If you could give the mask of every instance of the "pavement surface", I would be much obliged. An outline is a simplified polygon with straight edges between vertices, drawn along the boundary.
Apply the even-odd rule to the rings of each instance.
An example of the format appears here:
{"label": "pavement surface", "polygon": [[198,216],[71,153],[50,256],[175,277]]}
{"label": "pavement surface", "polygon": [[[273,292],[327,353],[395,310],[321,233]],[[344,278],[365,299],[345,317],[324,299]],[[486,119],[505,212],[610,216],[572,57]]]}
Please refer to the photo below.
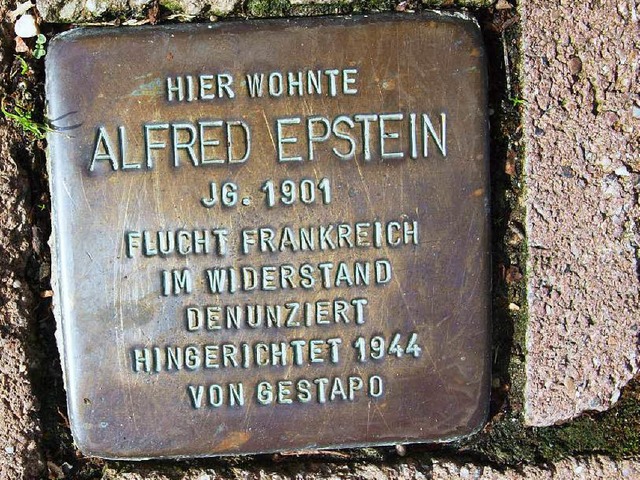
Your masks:
{"label": "pavement surface", "polygon": [[619,397],[621,388],[638,373],[640,321],[639,266],[640,244],[638,199],[640,175],[640,80],[639,75],[640,41],[637,3],[633,1],[554,2],[527,0],[522,3],[524,58],[526,159],[529,265],[529,321],[527,340],[526,420],[531,425],[542,426],[569,420],[586,411],[608,409]]}

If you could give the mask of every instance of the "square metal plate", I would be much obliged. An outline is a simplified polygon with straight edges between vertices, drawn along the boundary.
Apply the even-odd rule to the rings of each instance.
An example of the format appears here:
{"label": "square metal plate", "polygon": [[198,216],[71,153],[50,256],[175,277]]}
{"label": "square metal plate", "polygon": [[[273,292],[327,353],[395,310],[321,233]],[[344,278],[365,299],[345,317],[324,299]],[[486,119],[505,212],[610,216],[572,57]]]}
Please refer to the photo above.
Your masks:
{"label": "square metal plate", "polygon": [[124,459],[223,455],[298,449],[445,441],[472,433],[482,426],[488,412],[490,291],[488,133],[484,52],[477,23],[459,15],[428,14],[277,20],[143,28],[78,29],[54,38],[46,60],[48,113],[58,131],[49,135],[49,168],[53,207],[54,298],[71,424],[76,443],[85,454]]}

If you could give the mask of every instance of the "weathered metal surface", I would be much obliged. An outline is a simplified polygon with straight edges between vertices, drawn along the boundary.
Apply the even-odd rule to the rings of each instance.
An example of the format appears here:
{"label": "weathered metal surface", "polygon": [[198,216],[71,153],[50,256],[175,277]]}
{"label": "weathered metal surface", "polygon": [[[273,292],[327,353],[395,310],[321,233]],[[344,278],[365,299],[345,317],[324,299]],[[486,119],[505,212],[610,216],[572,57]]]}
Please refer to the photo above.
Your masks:
{"label": "weathered metal surface", "polygon": [[76,443],[85,453],[112,458],[200,456],[328,447],[442,441],[469,434],[481,426],[488,407],[489,296],[488,163],[484,53],[476,23],[455,16],[417,15],[266,21],[136,29],[75,30],[53,40],[47,59],[48,114],[60,131],[49,135],[53,222],[54,286],[70,418]]}

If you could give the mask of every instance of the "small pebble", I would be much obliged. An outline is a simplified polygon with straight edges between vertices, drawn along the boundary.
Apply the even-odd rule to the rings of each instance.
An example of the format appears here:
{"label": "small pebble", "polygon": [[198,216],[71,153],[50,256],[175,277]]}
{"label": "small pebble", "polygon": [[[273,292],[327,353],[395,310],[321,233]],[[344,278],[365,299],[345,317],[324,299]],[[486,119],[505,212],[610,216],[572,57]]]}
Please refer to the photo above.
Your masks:
{"label": "small pebble", "polygon": [[22,38],[31,38],[37,36],[39,32],[39,30],[34,17],[29,14],[25,14],[20,17],[16,22],[14,28],[16,35]]}
{"label": "small pebble", "polygon": [[14,21],[21,15],[27,12],[31,8],[37,6],[33,2],[29,0],[18,4],[15,10],[11,11],[7,15],[10,21]]}
{"label": "small pebble", "polygon": [[628,177],[630,174],[626,166],[623,166],[616,168],[614,172],[617,175],[621,177]]}
{"label": "small pebble", "polygon": [[615,389],[611,395],[610,400],[611,403],[614,404],[619,400],[621,395],[621,391],[619,389]]}
{"label": "small pebble", "polygon": [[496,10],[506,10],[511,9],[513,8],[511,4],[506,0],[498,0],[495,5]]}
{"label": "small pebble", "polygon": [[8,446],[4,449],[7,454],[11,455],[15,453],[15,448],[12,446]]}
{"label": "small pebble", "polygon": [[15,47],[16,53],[24,53],[29,51],[29,48],[21,37],[17,36],[15,38],[16,45]]}
{"label": "small pebble", "polygon": [[406,455],[406,448],[405,446],[400,444],[396,444],[395,447],[397,454],[402,457]]}
{"label": "small pebble", "polygon": [[582,62],[580,58],[574,56],[569,59],[568,66],[569,69],[571,74],[575,76],[579,74],[582,70]]}

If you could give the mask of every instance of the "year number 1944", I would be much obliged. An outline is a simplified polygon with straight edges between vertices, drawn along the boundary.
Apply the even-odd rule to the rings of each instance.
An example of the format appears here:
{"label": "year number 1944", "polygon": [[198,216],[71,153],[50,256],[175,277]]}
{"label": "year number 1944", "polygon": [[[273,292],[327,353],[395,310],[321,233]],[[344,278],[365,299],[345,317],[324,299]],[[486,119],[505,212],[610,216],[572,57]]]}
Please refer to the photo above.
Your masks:
{"label": "year number 1944", "polygon": [[380,336],[374,336],[369,339],[363,337],[359,337],[352,343],[356,351],[357,358],[359,362],[366,362],[369,358],[375,360],[380,360],[387,356],[396,356],[394,357],[411,356],[417,358],[421,356],[422,349],[418,344],[418,337],[417,333],[413,332],[406,337],[397,332],[391,339]]}

